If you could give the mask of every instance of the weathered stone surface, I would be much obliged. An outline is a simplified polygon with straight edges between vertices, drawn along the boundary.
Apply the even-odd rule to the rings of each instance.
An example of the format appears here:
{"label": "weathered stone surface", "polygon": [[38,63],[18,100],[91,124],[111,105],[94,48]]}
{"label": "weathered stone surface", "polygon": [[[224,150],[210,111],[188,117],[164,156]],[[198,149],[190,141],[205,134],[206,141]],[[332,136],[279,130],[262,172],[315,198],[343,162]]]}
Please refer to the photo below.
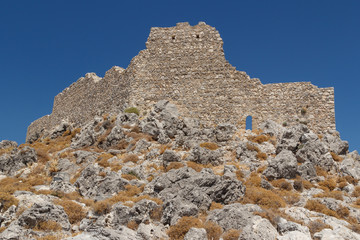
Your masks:
{"label": "weathered stone surface", "polygon": [[227,179],[214,174],[211,169],[204,169],[200,172],[197,172],[191,168],[184,167],[176,170],[171,170],[165,174],[162,175],[153,180],[147,187],[146,191],[152,194],[157,195],[162,199],[166,201],[179,197],[196,205],[197,207],[207,209],[210,205],[212,201],[214,201],[227,204],[238,199],[245,194],[245,187],[241,182],[236,179]]}
{"label": "weathered stone surface", "polygon": [[198,212],[198,208],[196,205],[189,201],[187,201],[179,197],[178,198],[172,199],[169,200],[164,203],[163,208],[163,213],[161,221],[164,225],[165,224],[175,225],[176,223],[181,217],[186,216],[195,216]]}
{"label": "weathered stone surface", "polygon": [[216,140],[220,142],[222,142],[230,140],[235,132],[237,130],[235,126],[231,124],[220,124],[216,127],[215,132]]}
{"label": "weathered stone surface", "polygon": [[347,141],[342,141],[338,132],[334,130],[333,134],[325,134],[325,137],[324,135],[323,140],[327,145],[330,150],[331,151],[338,155],[344,155],[348,152],[349,146]]}
{"label": "weathered stone surface", "polygon": [[[94,198],[100,200],[109,197],[113,194],[123,190],[125,185],[129,183],[127,180],[121,178],[117,173],[111,171],[107,173],[103,168],[95,166],[90,165],[82,171],[81,176],[77,180],[74,185],[77,187],[80,194],[86,197],[90,198]],[[106,173],[105,177],[99,175],[100,171],[105,171]]]}
{"label": "weathered stone surface", "polygon": [[249,204],[243,205],[239,203],[235,203],[226,206],[222,209],[214,210],[209,214],[207,220],[215,222],[221,226],[225,231],[231,229],[242,229],[248,225],[255,216],[253,213],[258,211],[258,213],[262,211],[260,207],[256,205]]}
{"label": "weathered stone surface", "polygon": [[184,240],[208,240],[206,230],[203,228],[190,228],[190,229],[186,234],[184,237]]}
{"label": "weathered stone surface", "polygon": [[291,151],[287,150],[282,150],[275,158],[270,161],[269,162],[268,168],[265,170],[263,174],[270,180],[280,178],[295,178],[297,173],[298,173],[297,168],[297,161],[295,156]]}
{"label": "weathered stone surface", "polygon": [[3,140],[1,141],[0,142],[0,149],[16,148],[18,145],[15,141]]}
{"label": "weathered stone surface", "polygon": [[222,158],[221,160],[222,154],[222,153],[220,149],[215,150],[211,150],[203,147],[194,147],[191,151],[189,156],[186,159],[187,161],[191,161],[202,164],[209,164],[218,165],[222,163]]}
{"label": "weathered stone surface", "polygon": [[35,149],[27,146],[26,147],[19,149],[14,149],[10,154],[6,154],[0,155],[0,171],[4,173],[5,174],[13,175],[14,173],[22,168],[26,167],[27,165],[37,161],[37,157]]}
{"label": "weathered stone surface", "polygon": [[258,216],[255,216],[255,217],[251,219],[249,223],[243,228],[241,233],[239,237],[240,240],[247,240],[272,239],[276,239],[279,235],[275,228],[271,224],[267,219],[262,218]]}

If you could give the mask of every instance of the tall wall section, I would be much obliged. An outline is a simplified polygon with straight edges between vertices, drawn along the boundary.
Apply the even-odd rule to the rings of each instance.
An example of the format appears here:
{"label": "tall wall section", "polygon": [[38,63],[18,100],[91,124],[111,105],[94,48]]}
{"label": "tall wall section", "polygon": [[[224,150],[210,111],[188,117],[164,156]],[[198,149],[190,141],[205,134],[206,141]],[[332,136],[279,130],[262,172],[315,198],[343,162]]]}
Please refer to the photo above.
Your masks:
{"label": "tall wall section", "polygon": [[294,83],[262,84],[259,79],[252,79],[244,72],[237,71],[225,58],[223,50],[223,42],[217,30],[202,22],[195,26],[191,26],[187,23],[178,23],[175,27],[165,28],[152,28],[144,50],[134,57],[126,70],[115,66],[107,72],[104,78],[100,78],[93,74],[87,74],[55,97],[52,114],[39,119],[29,125],[27,139],[45,130],[53,128],[63,120],[79,125],[104,112],[113,113],[119,112],[128,106],[137,106],[143,113],[154,103],[159,100],[166,99],[170,100],[178,106],[185,116],[200,118],[205,124],[210,125],[218,124],[222,122],[229,122],[237,125],[241,128],[245,128],[245,121],[247,116],[253,116],[253,128],[257,128],[258,124],[267,119],[271,119],[281,124],[285,123],[289,125],[299,122],[306,122],[310,128],[316,132],[321,132],[335,129],[334,95],[334,88],[319,88],[307,82]]}

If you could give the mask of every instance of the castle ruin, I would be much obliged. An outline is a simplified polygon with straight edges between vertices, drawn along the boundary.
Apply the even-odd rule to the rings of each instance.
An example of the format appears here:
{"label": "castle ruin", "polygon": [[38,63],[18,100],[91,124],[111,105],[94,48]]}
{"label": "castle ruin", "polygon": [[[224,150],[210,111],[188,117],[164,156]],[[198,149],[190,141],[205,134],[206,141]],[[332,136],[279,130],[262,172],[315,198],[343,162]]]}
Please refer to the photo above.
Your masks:
{"label": "castle ruin", "polygon": [[245,128],[246,117],[252,116],[252,127],[256,128],[261,122],[270,119],[282,124],[292,125],[297,122],[305,122],[310,129],[318,133],[335,129],[334,88],[319,88],[307,82],[266,84],[262,84],[259,79],[249,77],[245,72],[237,71],[225,58],[223,50],[223,42],[217,30],[201,21],[197,26],[191,26],[187,23],[179,23],[174,27],[164,28],[152,27],[146,44],[146,48],[133,58],[127,69],[113,67],[101,78],[92,73],[87,74],[55,97],[52,113],[33,122],[28,128],[27,139],[35,139],[45,130],[51,129],[65,120],[77,127],[94,117],[103,113],[116,113],[121,112],[128,107],[137,107],[143,113],[153,104],[162,99],[167,99],[178,106],[184,116],[200,118],[204,124],[213,125],[226,122],[234,124],[241,128]]}

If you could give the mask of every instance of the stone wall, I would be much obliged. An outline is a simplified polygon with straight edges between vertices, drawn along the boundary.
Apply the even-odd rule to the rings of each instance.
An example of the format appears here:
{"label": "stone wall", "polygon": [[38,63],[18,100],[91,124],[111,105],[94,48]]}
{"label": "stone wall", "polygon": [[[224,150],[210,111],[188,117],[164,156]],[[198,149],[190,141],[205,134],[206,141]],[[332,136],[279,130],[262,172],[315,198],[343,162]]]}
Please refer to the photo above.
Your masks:
{"label": "stone wall", "polygon": [[226,61],[223,50],[223,42],[217,30],[201,21],[197,26],[191,26],[187,23],[178,23],[175,27],[165,28],[152,28],[144,50],[134,57],[126,70],[115,66],[107,72],[104,78],[100,78],[92,73],[80,79],[55,97],[54,105],[52,114],[36,121],[29,125],[27,139],[43,131],[54,127],[64,119],[76,125],[81,125],[95,116],[104,113],[117,113],[129,106],[136,106],[144,113],[154,103],[162,99],[169,99],[179,107],[185,116],[201,118],[204,123],[210,125],[229,122],[237,125],[241,128],[245,128],[245,121],[247,116],[253,116],[253,129],[264,120],[271,119],[282,124],[290,125],[296,122],[306,122],[310,128],[316,132],[322,132],[335,129],[334,94],[333,88],[319,88],[307,82],[270,84],[263,85],[259,79],[252,79],[244,72],[238,71]]}

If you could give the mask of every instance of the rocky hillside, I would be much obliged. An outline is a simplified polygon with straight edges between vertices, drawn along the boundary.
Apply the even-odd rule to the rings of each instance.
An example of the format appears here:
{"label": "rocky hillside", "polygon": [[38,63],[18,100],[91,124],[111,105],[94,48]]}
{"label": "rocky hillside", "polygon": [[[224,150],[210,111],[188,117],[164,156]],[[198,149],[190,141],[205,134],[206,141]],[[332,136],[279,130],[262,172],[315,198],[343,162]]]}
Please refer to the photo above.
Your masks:
{"label": "rocky hillside", "polygon": [[144,118],[140,120],[134,107],[116,116],[103,116],[94,118],[80,129],[74,129],[66,121],[34,142],[20,145],[14,142],[3,140],[0,145],[0,239],[34,239],[41,240],[64,239],[70,240],[137,239],[250,239],[306,240],[311,239],[360,239],[360,156],[356,151],[349,153],[347,142],[340,139],[338,132],[330,132],[319,135],[312,133],[305,124],[286,128],[271,121],[264,122],[259,130],[239,130],[231,124],[221,124],[212,128],[204,127],[198,119],[182,118],[175,106],[166,101],[159,101]]}

